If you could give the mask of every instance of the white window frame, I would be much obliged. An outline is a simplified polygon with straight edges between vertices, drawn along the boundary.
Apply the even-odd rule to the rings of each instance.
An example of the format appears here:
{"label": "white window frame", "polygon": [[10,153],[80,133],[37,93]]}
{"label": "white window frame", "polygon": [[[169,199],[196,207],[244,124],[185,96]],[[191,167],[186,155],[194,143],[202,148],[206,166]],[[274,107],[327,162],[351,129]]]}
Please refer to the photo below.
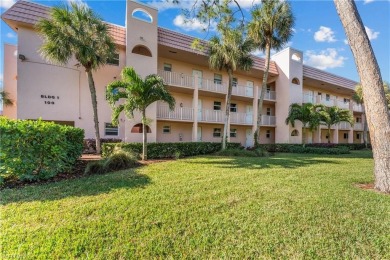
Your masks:
{"label": "white window frame", "polygon": [[115,53],[113,57],[109,59],[108,58],[106,64],[109,65],[115,66],[119,66],[120,60],[119,62],[120,57],[119,53]]}
{"label": "white window frame", "polygon": [[237,113],[237,104],[235,103],[230,103],[230,112]]}
{"label": "white window frame", "polygon": [[214,84],[218,84],[221,85],[222,83],[222,74],[214,73]]}
{"label": "white window frame", "polygon": [[[162,129],[163,134],[170,134],[171,132],[171,126],[169,125],[164,125]],[[166,131],[167,130],[169,131]]]}
{"label": "white window frame", "polygon": [[271,130],[266,130],[266,138],[269,138],[267,139],[271,138]]}
{"label": "white window frame", "polygon": [[[214,111],[221,111],[222,109],[222,102],[218,101],[214,101],[214,103],[213,107]],[[219,109],[216,109],[216,106],[218,108],[219,106]]]}
{"label": "white window frame", "polygon": [[213,128],[213,137],[221,137],[222,135],[221,136],[222,133],[221,128]]}
{"label": "white window frame", "polygon": [[270,107],[267,107],[266,110],[266,115],[271,116],[271,114],[272,112]]}
{"label": "white window frame", "polygon": [[237,129],[230,129],[230,137],[232,138],[236,138],[237,136]]}
{"label": "white window frame", "polygon": [[[106,122],[104,126],[105,126],[104,131],[105,136],[118,136],[119,134],[119,126],[113,126],[112,123],[108,123]],[[115,128],[116,130],[116,134],[106,134],[111,132],[110,131],[112,131],[112,133],[115,133]],[[109,130],[109,131],[108,133],[107,130]]]}
{"label": "white window frame", "polygon": [[166,63],[164,63],[164,65],[163,70],[167,72],[172,72],[172,64]]}

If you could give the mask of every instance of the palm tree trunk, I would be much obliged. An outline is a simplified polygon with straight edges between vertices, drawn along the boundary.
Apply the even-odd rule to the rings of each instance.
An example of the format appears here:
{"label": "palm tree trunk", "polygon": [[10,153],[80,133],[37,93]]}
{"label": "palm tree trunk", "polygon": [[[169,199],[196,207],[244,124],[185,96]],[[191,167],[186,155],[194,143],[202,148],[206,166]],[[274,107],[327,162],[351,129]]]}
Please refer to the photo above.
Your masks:
{"label": "palm tree trunk", "polygon": [[303,147],[305,147],[306,133],[306,124],[303,124],[302,131],[302,141]]}
{"label": "palm tree trunk", "polygon": [[328,125],[327,133],[328,137],[328,144],[332,143],[330,141],[331,129],[330,131],[331,127],[332,126]]}
{"label": "palm tree trunk", "polygon": [[263,77],[261,92],[260,96],[258,99],[258,106],[257,125],[257,129],[254,135],[258,137],[256,138],[255,139],[255,146],[259,145],[260,135],[261,120],[262,114],[262,109],[264,97],[266,90],[268,78],[270,59],[271,44],[267,42],[266,46],[265,61],[265,69]]}
{"label": "palm tree trunk", "polygon": [[229,79],[228,84],[228,91],[226,99],[226,107],[225,111],[226,111],[225,115],[224,124],[224,130],[223,137],[222,150],[225,150],[226,148],[227,141],[228,137],[228,127],[230,115],[230,107],[231,101],[232,87],[233,75],[231,70],[228,70]]}
{"label": "palm tree trunk", "polygon": [[142,118],[143,136],[143,148],[142,159],[143,161],[147,160],[147,135],[146,118],[146,111],[145,108],[142,112]]}
{"label": "palm tree trunk", "polygon": [[376,59],[362,21],[353,0],[334,0],[341,21],[345,29],[348,40],[355,59],[361,82],[363,93],[363,97],[365,105],[365,109],[373,152],[374,162],[375,188],[382,192],[390,193],[390,116],[388,112],[380,69]]}
{"label": "palm tree trunk", "polygon": [[363,139],[365,147],[366,148],[368,148],[367,131],[368,131],[367,122],[366,116],[364,112],[363,116],[364,114],[363,130]]}
{"label": "palm tree trunk", "polygon": [[101,153],[101,144],[99,128],[99,122],[98,117],[97,104],[96,91],[95,84],[94,82],[92,73],[90,69],[87,69],[86,71],[89,85],[91,96],[93,111],[94,126],[95,130],[96,146],[96,153],[99,154]]}

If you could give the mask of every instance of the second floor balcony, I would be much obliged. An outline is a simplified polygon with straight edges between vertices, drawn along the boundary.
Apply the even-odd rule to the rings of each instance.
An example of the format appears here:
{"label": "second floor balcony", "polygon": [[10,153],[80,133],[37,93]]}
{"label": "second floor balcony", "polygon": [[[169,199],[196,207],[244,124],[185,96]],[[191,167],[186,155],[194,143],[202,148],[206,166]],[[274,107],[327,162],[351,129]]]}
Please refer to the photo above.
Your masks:
{"label": "second floor balcony", "polygon": [[276,124],[276,117],[274,116],[266,115],[262,115],[261,118],[261,125],[264,126],[275,126]]}
{"label": "second floor balcony", "polygon": [[188,88],[194,88],[194,77],[182,73],[170,72],[171,71],[158,70],[158,75],[163,78],[164,82],[164,84],[168,85],[173,86]]}
{"label": "second floor balcony", "polygon": [[[276,93],[275,91],[267,90],[264,95],[264,100],[275,101],[276,101]],[[260,99],[261,91],[261,90],[259,90],[259,97]]]}
{"label": "second floor balcony", "polygon": [[158,104],[157,111],[157,118],[159,119],[163,119],[183,121],[192,121],[193,119],[193,108],[187,107],[175,107],[174,110],[170,110],[168,105]]}

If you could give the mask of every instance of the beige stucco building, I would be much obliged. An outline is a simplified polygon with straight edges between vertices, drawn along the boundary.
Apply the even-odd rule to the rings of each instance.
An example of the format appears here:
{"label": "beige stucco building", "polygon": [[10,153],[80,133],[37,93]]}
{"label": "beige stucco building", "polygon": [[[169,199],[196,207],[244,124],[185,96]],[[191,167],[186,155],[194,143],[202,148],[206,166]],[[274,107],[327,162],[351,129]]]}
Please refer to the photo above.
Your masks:
{"label": "beige stucco building", "polygon": [[[120,77],[121,68],[131,65],[140,75],[157,74],[163,78],[176,100],[176,108],[172,112],[163,103],[156,103],[149,107],[147,115],[151,120],[148,140],[152,142],[180,142],[203,141],[220,142],[223,130],[224,108],[227,90],[227,73],[210,70],[208,66],[207,53],[190,48],[193,37],[158,27],[157,22],[158,9],[128,0],[126,14],[126,27],[110,24],[111,33],[117,45],[118,57],[93,74],[96,84],[101,138],[119,138],[127,142],[140,142],[142,137],[139,126],[140,120],[139,115],[129,121],[122,114],[118,128],[110,126],[111,116],[111,109],[105,99],[105,91],[107,84]],[[47,63],[40,55],[38,51],[42,41],[34,29],[34,24],[40,19],[47,16],[49,8],[38,4],[23,1],[19,1],[2,15],[2,19],[18,34],[18,46],[4,45],[4,88],[17,103],[13,106],[4,108],[4,115],[11,118],[52,120],[69,124],[85,129],[86,138],[94,138],[91,98],[85,73],[74,59],[65,66],[59,66]],[[302,127],[298,122],[294,128],[285,124],[290,104],[307,102],[338,106],[353,112],[356,122],[353,127],[346,123],[333,126],[331,136],[327,136],[324,127],[307,136],[307,141],[315,143],[326,142],[328,137],[334,143],[362,143],[363,120],[363,108],[350,100],[357,82],[355,82],[302,64],[303,53],[290,47],[272,56],[268,87],[265,96],[260,137],[261,143],[302,143]],[[253,56],[254,66],[249,72],[239,71],[235,74],[235,85],[233,89],[230,125],[230,142],[239,142],[245,146],[253,146],[253,133],[256,128],[257,106],[264,66],[264,59]],[[137,18],[137,12],[147,13],[148,18],[144,20]]]}

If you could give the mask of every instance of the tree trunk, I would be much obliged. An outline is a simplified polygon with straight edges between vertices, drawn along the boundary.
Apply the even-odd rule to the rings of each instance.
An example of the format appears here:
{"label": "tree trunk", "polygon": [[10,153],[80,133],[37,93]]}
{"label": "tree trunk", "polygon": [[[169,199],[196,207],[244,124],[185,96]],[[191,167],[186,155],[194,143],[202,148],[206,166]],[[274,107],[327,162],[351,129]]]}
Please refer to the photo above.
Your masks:
{"label": "tree trunk", "polygon": [[328,127],[327,132],[328,138],[328,142],[327,140],[328,144],[332,143],[330,142],[331,130],[331,126],[330,125],[326,126]]}
{"label": "tree trunk", "polygon": [[264,97],[266,91],[268,78],[270,60],[270,56],[271,46],[268,42],[266,45],[265,62],[265,69],[263,77],[262,86],[260,96],[258,99],[258,106],[257,125],[257,129],[254,135],[258,137],[256,138],[255,139],[255,145],[256,147],[260,140],[260,129],[261,125],[262,109]]}
{"label": "tree trunk", "polygon": [[379,67],[366,32],[354,1],[352,0],[334,0],[335,5],[342,23],[345,29],[346,33],[355,61],[360,78],[363,92],[363,98],[365,106],[365,110],[370,136],[374,159],[375,188],[382,192],[390,193],[390,116],[388,112],[382,80]]}
{"label": "tree trunk", "polygon": [[368,148],[367,133],[368,129],[366,128],[368,128],[367,125],[367,121],[365,113],[362,115],[364,115],[363,130],[363,139],[365,147],[366,148]]}
{"label": "tree trunk", "polygon": [[305,146],[306,132],[306,124],[303,124],[302,131],[302,144],[304,148]]}
{"label": "tree trunk", "polygon": [[142,159],[143,161],[147,160],[147,135],[146,118],[146,111],[145,108],[142,112],[142,116],[143,138],[143,148]]}
{"label": "tree trunk", "polygon": [[228,84],[228,91],[226,99],[226,106],[224,124],[223,140],[222,145],[222,150],[225,150],[226,148],[228,136],[228,127],[230,115],[230,107],[231,101],[232,87],[233,75],[231,70],[228,70],[229,79]]}
{"label": "tree trunk", "polygon": [[99,154],[101,153],[101,144],[100,140],[99,123],[98,117],[97,104],[96,91],[95,84],[93,78],[93,76],[91,70],[86,70],[91,96],[93,111],[94,126],[95,130],[96,146],[96,153]]}

